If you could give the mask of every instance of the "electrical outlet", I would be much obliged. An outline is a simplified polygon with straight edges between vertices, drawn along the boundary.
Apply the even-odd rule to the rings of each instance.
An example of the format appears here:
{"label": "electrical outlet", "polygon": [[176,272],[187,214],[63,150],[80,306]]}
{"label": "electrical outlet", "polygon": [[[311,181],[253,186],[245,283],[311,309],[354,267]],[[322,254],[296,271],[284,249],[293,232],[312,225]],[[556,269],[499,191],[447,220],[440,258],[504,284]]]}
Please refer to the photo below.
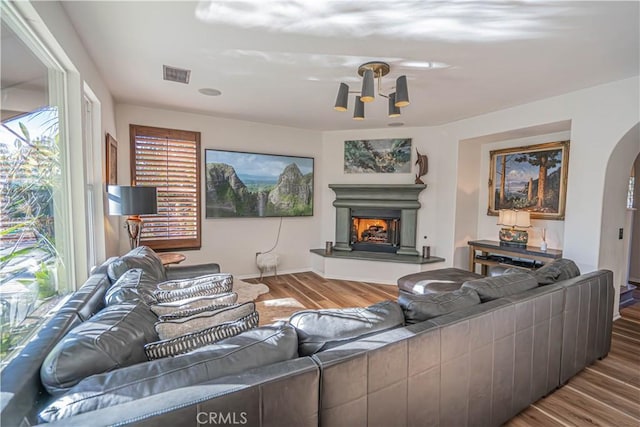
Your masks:
{"label": "electrical outlet", "polygon": [[618,233],[618,239],[621,240],[623,239],[623,228],[619,228]]}

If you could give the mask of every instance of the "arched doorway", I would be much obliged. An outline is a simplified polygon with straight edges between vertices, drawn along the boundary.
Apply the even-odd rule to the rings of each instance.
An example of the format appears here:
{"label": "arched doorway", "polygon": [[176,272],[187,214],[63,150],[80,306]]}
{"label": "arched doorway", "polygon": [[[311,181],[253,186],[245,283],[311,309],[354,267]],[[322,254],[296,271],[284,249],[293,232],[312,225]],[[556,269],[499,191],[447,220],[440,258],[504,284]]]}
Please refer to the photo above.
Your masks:
{"label": "arched doorway", "polygon": [[616,288],[616,295],[614,305],[614,316],[619,318],[619,298],[620,286],[626,283],[629,269],[628,242],[624,237],[630,230],[625,230],[627,214],[626,201],[629,178],[629,174],[632,169],[634,161],[640,153],[640,123],[636,123],[621,139],[613,150],[608,160],[605,177],[600,240],[598,269],[611,269],[614,274],[614,284]]}

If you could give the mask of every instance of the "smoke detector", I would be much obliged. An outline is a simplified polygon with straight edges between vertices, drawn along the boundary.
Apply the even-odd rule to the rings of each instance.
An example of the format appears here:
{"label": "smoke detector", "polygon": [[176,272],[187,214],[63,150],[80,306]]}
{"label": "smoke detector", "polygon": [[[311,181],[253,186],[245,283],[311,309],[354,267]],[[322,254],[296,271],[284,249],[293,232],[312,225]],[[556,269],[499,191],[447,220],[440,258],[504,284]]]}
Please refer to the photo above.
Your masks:
{"label": "smoke detector", "polygon": [[190,76],[191,70],[182,69],[165,65],[163,65],[163,79],[167,81],[171,81],[181,83],[188,84]]}

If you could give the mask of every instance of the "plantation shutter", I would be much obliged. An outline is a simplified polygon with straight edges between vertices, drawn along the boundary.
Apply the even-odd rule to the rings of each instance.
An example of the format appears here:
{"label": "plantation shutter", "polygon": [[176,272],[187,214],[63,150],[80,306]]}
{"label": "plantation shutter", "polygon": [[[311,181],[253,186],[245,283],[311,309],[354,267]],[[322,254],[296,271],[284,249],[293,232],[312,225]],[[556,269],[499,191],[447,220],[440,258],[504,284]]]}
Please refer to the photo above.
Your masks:
{"label": "plantation shutter", "polygon": [[155,249],[165,250],[176,249],[199,249],[201,245],[200,194],[200,175],[199,171],[200,157],[200,133],[187,131],[130,125],[131,153],[131,167],[132,185],[157,187],[158,215],[143,215],[144,226],[141,236],[141,243]]}

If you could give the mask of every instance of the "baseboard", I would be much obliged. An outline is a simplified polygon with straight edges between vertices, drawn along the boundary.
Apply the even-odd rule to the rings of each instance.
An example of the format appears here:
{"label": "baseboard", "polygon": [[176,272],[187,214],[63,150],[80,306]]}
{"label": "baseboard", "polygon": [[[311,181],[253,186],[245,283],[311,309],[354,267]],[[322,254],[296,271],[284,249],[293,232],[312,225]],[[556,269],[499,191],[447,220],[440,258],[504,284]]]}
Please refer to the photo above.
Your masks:
{"label": "baseboard", "polygon": [[[289,274],[301,273],[308,272],[313,270],[307,267],[307,268],[296,269],[286,270],[278,270],[278,275]],[[241,280],[250,279],[258,279],[261,275],[257,273],[255,274],[233,275],[235,277]],[[274,276],[274,273],[270,271],[262,277],[270,277]],[[322,274],[316,273],[318,274],[322,276]]]}

